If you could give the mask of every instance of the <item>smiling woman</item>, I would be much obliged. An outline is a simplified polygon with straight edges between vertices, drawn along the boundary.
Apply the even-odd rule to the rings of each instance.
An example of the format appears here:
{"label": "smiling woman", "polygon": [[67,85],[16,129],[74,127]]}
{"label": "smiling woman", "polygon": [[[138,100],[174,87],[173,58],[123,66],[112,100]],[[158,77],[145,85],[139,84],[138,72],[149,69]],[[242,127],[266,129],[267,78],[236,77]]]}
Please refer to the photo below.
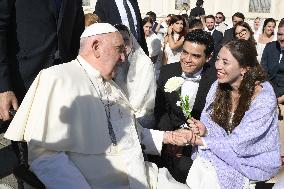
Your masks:
{"label": "smiling woman", "polygon": [[165,44],[165,48],[164,51],[166,59],[163,63],[165,64],[176,63],[174,62],[179,62],[181,53],[181,48],[183,44],[185,33],[186,35],[186,25],[185,21],[183,17],[179,15],[172,15],[170,20],[169,21],[169,26],[167,32],[167,34],[164,39]]}
{"label": "smiling woman", "polygon": [[[265,75],[257,61],[256,54],[256,50],[253,44],[246,40],[237,40],[227,43],[220,51],[216,63],[217,75],[218,79],[212,86],[207,96],[205,108],[203,110],[200,121],[194,119],[189,121],[190,127],[196,130],[200,137],[197,137],[194,144],[199,146],[197,156],[188,175],[187,182],[191,189],[219,188],[234,189],[247,189],[255,187],[255,181],[262,181],[267,180],[276,175],[281,165],[280,158],[280,146],[278,124],[277,103],[274,91],[270,83],[266,81]],[[196,175],[202,175],[198,179]]]}

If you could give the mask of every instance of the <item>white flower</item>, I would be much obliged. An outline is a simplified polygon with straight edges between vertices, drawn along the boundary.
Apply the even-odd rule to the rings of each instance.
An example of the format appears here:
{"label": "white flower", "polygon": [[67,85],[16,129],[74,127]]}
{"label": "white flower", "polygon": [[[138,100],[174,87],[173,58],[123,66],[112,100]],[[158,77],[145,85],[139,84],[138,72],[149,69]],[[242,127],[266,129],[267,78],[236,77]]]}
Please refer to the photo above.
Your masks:
{"label": "white flower", "polygon": [[181,101],[177,101],[176,103],[177,104],[175,105],[180,107],[181,105]]}
{"label": "white flower", "polygon": [[184,79],[181,77],[173,77],[169,79],[168,80],[166,83],[164,88],[165,92],[169,92],[170,93],[174,91],[178,91],[184,82]]}

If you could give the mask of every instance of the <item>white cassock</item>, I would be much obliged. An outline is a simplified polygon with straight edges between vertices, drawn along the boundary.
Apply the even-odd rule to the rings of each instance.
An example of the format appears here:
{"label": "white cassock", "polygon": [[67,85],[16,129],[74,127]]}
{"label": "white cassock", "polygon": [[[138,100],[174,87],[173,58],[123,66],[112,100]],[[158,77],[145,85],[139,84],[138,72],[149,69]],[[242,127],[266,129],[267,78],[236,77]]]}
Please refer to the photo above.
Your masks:
{"label": "white cassock", "polygon": [[[182,189],[188,186],[176,182],[165,169],[159,169],[153,164],[144,162],[140,141],[146,146],[145,153],[159,154],[162,146],[163,132],[145,129],[137,125],[128,101],[117,85],[112,81],[104,81],[99,72],[89,65],[81,56],[75,60],[69,63],[56,66],[41,71],[30,88],[17,113],[5,134],[5,138],[16,141],[27,140],[29,149],[29,162],[32,170],[48,188],[69,189],[90,189],[120,189],[173,188]],[[115,146],[108,128],[108,117],[109,117],[117,144]]]}

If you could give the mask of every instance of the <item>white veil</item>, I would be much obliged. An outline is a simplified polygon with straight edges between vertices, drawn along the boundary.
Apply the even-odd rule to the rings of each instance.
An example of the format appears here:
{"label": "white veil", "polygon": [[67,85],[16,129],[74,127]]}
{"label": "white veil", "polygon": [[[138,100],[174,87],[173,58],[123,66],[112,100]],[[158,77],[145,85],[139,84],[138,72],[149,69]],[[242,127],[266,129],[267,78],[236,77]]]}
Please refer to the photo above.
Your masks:
{"label": "white veil", "polygon": [[149,120],[150,121],[154,121],[153,115],[154,111],[156,90],[156,81],[154,69],[154,66],[151,60],[144,52],[132,34],[130,34],[132,41],[132,48],[130,53],[128,57],[128,62],[120,65],[118,69],[116,79],[115,77],[115,82],[123,89],[127,96],[131,105],[135,112],[136,117],[141,119],[139,119],[142,126],[150,124]]}

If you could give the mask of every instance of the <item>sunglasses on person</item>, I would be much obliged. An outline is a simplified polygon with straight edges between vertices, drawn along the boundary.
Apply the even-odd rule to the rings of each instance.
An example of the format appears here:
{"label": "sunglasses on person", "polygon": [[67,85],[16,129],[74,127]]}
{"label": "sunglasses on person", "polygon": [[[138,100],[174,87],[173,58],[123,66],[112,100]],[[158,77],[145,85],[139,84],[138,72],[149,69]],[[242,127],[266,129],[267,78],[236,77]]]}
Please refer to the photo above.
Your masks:
{"label": "sunglasses on person", "polygon": [[239,32],[234,34],[236,35],[234,36],[238,36],[241,37],[247,34],[248,30],[247,29],[243,29]]}

